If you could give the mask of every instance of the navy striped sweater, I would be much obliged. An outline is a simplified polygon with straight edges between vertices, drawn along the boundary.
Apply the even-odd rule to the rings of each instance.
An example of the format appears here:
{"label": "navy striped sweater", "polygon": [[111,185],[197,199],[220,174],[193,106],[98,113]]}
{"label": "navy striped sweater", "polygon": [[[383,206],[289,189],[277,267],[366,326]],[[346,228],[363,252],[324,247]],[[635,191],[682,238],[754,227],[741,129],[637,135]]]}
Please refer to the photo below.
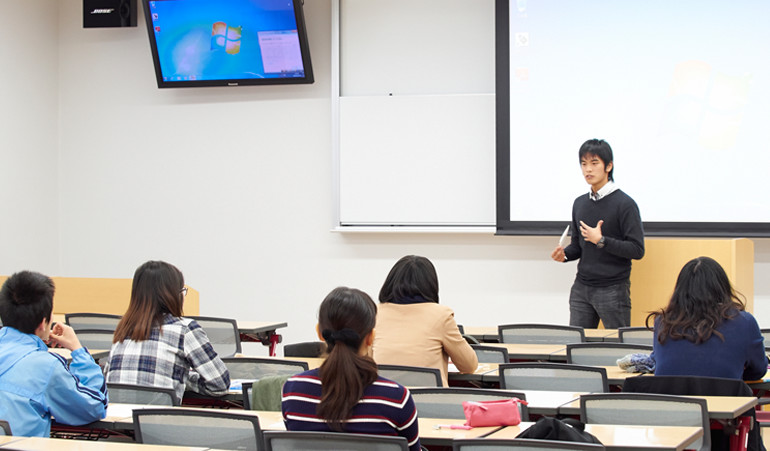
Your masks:
{"label": "navy striped sweater", "polygon": [[[354,408],[351,417],[344,425],[344,432],[406,437],[411,451],[420,451],[420,446],[416,406],[408,390],[400,384],[378,376],[378,379],[366,388],[362,398]],[[282,400],[282,413],[287,430],[298,431],[332,431],[326,422],[316,414],[316,408],[321,398],[322,386],[317,368],[293,376],[283,385]]]}

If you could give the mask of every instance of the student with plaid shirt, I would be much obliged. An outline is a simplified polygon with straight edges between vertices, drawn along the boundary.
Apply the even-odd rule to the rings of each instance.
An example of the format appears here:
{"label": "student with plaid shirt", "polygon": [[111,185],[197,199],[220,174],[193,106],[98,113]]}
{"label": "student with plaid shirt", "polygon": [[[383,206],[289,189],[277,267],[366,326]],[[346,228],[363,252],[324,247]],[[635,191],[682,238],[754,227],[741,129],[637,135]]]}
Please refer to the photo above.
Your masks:
{"label": "student with plaid shirt", "polygon": [[139,267],[134,276],[129,307],[117,327],[105,371],[107,383],[123,383],[174,389],[180,402],[186,389],[205,394],[219,396],[226,394],[230,383],[229,372],[212,347],[204,331],[194,320],[183,318],[182,306],[186,291],[182,273],[171,264],[160,261],[149,261]]}

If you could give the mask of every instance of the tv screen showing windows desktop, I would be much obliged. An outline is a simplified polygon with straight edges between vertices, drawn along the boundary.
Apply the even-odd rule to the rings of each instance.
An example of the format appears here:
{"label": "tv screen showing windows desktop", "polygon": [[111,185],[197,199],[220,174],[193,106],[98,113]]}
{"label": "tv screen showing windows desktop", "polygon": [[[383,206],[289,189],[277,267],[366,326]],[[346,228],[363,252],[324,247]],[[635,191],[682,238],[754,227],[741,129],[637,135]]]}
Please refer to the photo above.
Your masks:
{"label": "tv screen showing windows desktop", "polygon": [[301,0],[142,0],[154,62],[158,87],[234,86],[243,85],[312,83],[313,75]]}

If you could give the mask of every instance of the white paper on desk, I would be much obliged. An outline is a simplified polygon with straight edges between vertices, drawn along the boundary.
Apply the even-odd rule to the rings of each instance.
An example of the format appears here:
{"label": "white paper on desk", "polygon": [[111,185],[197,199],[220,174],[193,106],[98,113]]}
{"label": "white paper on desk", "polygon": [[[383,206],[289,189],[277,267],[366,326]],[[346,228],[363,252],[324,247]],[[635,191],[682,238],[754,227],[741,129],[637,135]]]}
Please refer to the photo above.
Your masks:
{"label": "white paper on desk", "polygon": [[147,407],[146,405],[130,404],[114,403],[110,403],[107,407],[106,417],[117,418],[127,418],[132,417],[134,409],[139,409]]}
{"label": "white paper on desk", "polygon": [[569,243],[570,239],[568,236],[570,225],[568,224],[564,231],[559,240],[559,246],[563,248],[565,248]]}

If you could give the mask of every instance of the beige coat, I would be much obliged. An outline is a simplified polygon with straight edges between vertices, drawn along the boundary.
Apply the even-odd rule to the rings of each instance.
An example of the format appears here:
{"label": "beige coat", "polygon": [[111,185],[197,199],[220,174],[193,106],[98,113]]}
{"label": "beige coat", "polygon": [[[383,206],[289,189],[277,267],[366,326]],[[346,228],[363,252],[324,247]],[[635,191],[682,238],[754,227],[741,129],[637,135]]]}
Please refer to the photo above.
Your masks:
{"label": "beige coat", "polygon": [[476,370],[478,363],[476,354],[460,333],[454,318],[454,313],[450,308],[436,303],[429,302],[405,305],[389,303],[379,303],[373,348],[373,358],[379,364],[391,364],[437,368],[440,370],[444,385],[448,386],[447,366],[449,357],[461,373],[470,373]]}

